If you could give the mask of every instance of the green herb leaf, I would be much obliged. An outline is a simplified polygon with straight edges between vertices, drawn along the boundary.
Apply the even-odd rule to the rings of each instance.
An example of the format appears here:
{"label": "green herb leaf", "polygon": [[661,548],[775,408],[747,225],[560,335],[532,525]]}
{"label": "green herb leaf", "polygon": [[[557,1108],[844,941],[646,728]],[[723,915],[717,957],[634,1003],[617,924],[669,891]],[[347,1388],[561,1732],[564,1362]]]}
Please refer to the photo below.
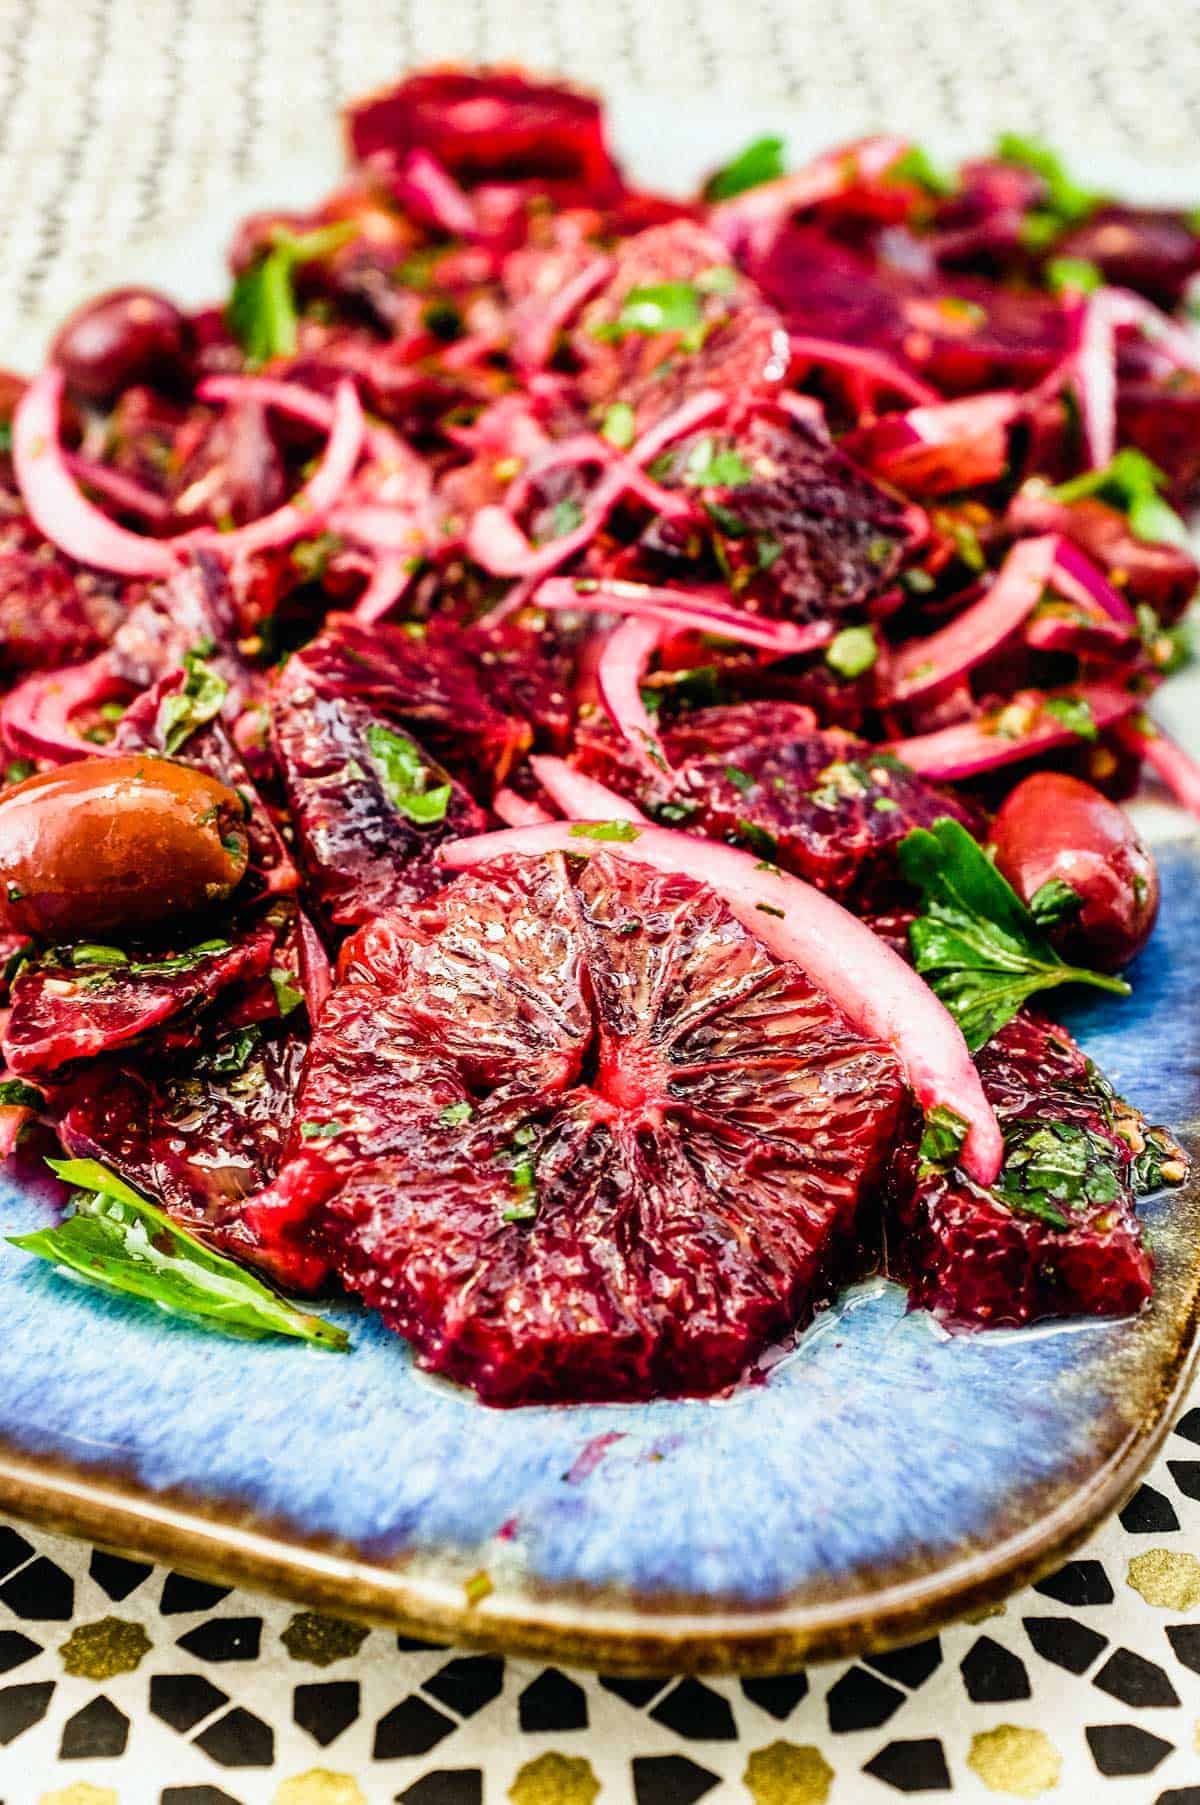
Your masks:
{"label": "green herb leaf", "polygon": [[14,785],[23,781],[36,773],[37,767],[35,762],[29,759],[19,758],[12,761],[6,766],[3,779],[5,786]]}
{"label": "green herb leaf", "polygon": [[222,1040],[204,1062],[204,1070],[214,1078],[228,1078],[240,1075],[245,1069],[262,1038],[262,1032],[257,1024],[251,1024]]}
{"label": "green herb leaf", "polygon": [[591,823],[583,822],[573,824],[569,830],[571,836],[605,842],[633,842],[639,837],[639,828],[630,820],[611,820],[613,821]]}
{"label": "green herb leaf", "polygon": [[699,272],[695,279],[695,286],[701,293],[725,295],[733,293],[737,289],[739,277],[736,270],[731,265],[717,265]]}
{"label": "green herb leaf", "polygon": [[933,1172],[944,1172],[953,1168],[963,1145],[969,1128],[969,1123],[946,1105],[934,1105],[925,1115],[923,1131],[918,1150],[918,1173],[922,1178]]}
{"label": "green herb leaf", "polygon": [[451,1127],[461,1126],[471,1119],[473,1113],[472,1104],[468,1100],[464,1099],[448,1105],[439,1112],[438,1121],[444,1125]]}
{"label": "green herb leaf", "polygon": [[1104,285],[1105,279],[1102,270],[1091,260],[1073,257],[1059,257],[1050,259],[1045,268],[1046,285],[1055,293],[1070,291],[1090,293]]}
{"label": "green herb leaf", "polygon": [[87,1160],[48,1161],[60,1179],[78,1188],[71,1213],[57,1225],[10,1239],[12,1244],[50,1261],[105,1289],[138,1297],[225,1333],[254,1338],[281,1334],[328,1350],[345,1351],[350,1343],[342,1328],[300,1311],[232,1261],[214,1252],[98,1162]]}
{"label": "green herb leaf", "polygon": [[219,714],[228,692],[227,681],[211,669],[205,660],[212,647],[211,642],[204,642],[185,653],[183,659],[184,683],[181,689],[166,696],[160,704],[156,726],[165,754],[174,755],[198,728],[212,720]]}
{"label": "green herb leaf", "polygon": [[960,185],[956,175],[939,170],[923,146],[913,145],[887,169],[885,180],[889,183],[909,183],[919,187],[937,198],[946,198],[957,193]]}
{"label": "green herb leaf", "polygon": [[1030,912],[969,833],[955,820],[942,816],[931,829],[913,829],[900,844],[899,857],[904,876],[921,895],[924,912],[910,926],[910,940],[916,966],[958,1022],[973,1053],[986,1043],[1034,994],[1067,983],[1083,983],[1119,995],[1131,994],[1125,980],[1065,964],[1050,945]]}
{"label": "green herb leaf", "polygon": [[740,817],[735,820],[735,830],[740,840],[758,859],[774,869],[778,856],[778,846],[776,838],[759,824],[748,818]]}
{"label": "green herb leaf", "polygon": [[784,175],[784,140],[779,136],[765,135],[751,142],[728,163],[710,176],[702,192],[706,200],[714,202],[731,198],[747,190]]}
{"label": "green herb leaf", "polygon": [[616,320],[592,327],[592,336],[605,341],[618,342],[632,333],[651,335],[673,331],[690,332],[701,325],[700,294],[694,284],[686,282],[669,282],[632,288],[626,295]]}
{"label": "green herb leaf", "polygon": [[1089,702],[1081,697],[1054,696],[1046,699],[1043,704],[1043,711],[1060,722],[1065,727],[1079,738],[1094,742],[1098,737],[1098,731]]}
{"label": "green herb leaf", "polygon": [[1069,1227],[1069,1215],[1079,1206],[1116,1203],[1122,1187],[1114,1162],[1116,1150],[1089,1130],[1069,1122],[1045,1122],[1020,1120],[1007,1131],[1005,1163],[993,1191],[1008,1207],[1061,1229]]}
{"label": "green herb leaf", "polygon": [[878,656],[878,647],[873,630],[869,625],[858,625],[842,629],[829,644],[825,654],[826,663],[841,676],[852,680],[863,674],[874,665]]}
{"label": "green herb leaf", "polygon": [[73,967],[101,966],[108,967],[123,966],[129,964],[128,955],[119,948],[104,945],[88,943],[79,943],[71,949],[70,960]]}
{"label": "green herb leaf", "polygon": [[430,772],[415,744],[408,738],[373,722],[366,731],[367,745],[384,791],[390,803],[398,812],[417,825],[428,826],[444,821],[453,786],[448,782],[428,789]]}
{"label": "green herb leaf", "polygon": [[1082,898],[1065,880],[1054,878],[1041,885],[1030,899],[1030,913],[1039,926],[1044,928],[1056,925],[1071,918],[1078,913]]}
{"label": "green herb leaf", "polygon": [[1098,497],[1125,513],[1134,536],[1148,542],[1165,542],[1187,547],[1190,541],[1187,526],[1159,493],[1168,480],[1162,471],[1134,447],[1124,447],[1100,470],[1090,471],[1050,490],[1051,498],[1066,504],[1088,497]]}
{"label": "green herb leaf", "polygon": [[319,582],[324,575],[329,561],[342,547],[344,542],[340,535],[330,531],[324,531],[314,537],[297,541],[290,548],[290,560],[306,582]]}
{"label": "green herb leaf", "polygon": [[730,765],[726,765],[724,774],[730,784],[743,794],[747,793],[755,787],[756,779],[749,773],[737,767]]}
{"label": "green herb leaf", "polygon": [[343,1131],[344,1125],[336,1121],[317,1121],[310,1120],[301,1122],[299,1131],[302,1141],[309,1141],[337,1138]]}
{"label": "green herb leaf", "polygon": [[606,409],[600,429],[601,436],[620,449],[626,449],[633,444],[636,430],[636,416],[630,402],[616,401]]}
{"label": "green herb leaf", "polygon": [[286,1017],[305,1001],[303,993],[296,985],[295,974],[276,967],[269,974],[277,1006],[281,1017]]}
{"label": "green herb leaf", "polygon": [[1083,188],[1070,177],[1059,157],[1039,139],[1006,132],[999,139],[997,153],[1000,160],[1031,170],[1041,178],[1046,190],[1045,210],[1060,224],[1076,223],[1088,218],[1100,203],[1102,197]]}
{"label": "green herb leaf", "polygon": [[1146,603],[1139,603],[1135,611],[1140,639],[1155,666],[1164,675],[1170,675],[1189,663],[1193,655],[1191,623],[1186,617],[1171,627],[1164,626],[1154,609]]}
{"label": "green herb leaf", "polygon": [[196,945],[177,954],[143,961],[134,961],[120,967],[121,974],[138,977],[144,976],[154,978],[171,977],[192,971],[213,955],[229,950],[231,944],[227,939],[215,938]]}
{"label": "green herb leaf", "polygon": [[226,314],[227,325],[241,346],[248,364],[255,367],[275,357],[293,355],[297,348],[298,313],[292,275],[297,266],[326,257],[354,236],[357,227],[348,220],[298,236],[281,227],[274,229],[272,247],[236,279]]}
{"label": "green herb leaf", "polygon": [[684,481],[693,486],[735,488],[753,482],[753,472],[733,447],[720,447],[712,437],[706,436],[697,442],[689,454],[683,475]]}
{"label": "green herb leaf", "polygon": [[44,1106],[45,1098],[37,1088],[19,1079],[0,1079],[0,1106],[25,1108],[39,1110]]}
{"label": "green herb leaf", "polygon": [[558,539],[572,532],[581,524],[584,517],[584,511],[578,500],[568,497],[555,502],[551,516],[551,539]]}

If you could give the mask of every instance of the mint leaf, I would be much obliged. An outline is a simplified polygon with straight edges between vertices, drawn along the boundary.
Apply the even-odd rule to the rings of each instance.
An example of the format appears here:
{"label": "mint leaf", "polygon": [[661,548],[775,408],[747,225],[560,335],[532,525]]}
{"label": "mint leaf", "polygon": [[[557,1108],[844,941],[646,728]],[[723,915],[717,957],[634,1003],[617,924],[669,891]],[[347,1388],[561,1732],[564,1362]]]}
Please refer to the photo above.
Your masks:
{"label": "mint leaf", "polygon": [[166,754],[174,755],[197,729],[214,719],[220,712],[228,692],[228,683],[206,663],[206,658],[213,648],[211,642],[203,642],[185,653],[183,660],[184,682],[180,689],[164,697],[158,711],[156,730]]}
{"label": "mint leaf", "polygon": [[965,1140],[969,1127],[969,1123],[946,1105],[934,1105],[925,1115],[924,1126],[918,1149],[918,1173],[922,1178],[933,1172],[946,1172],[954,1166]]}
{"label": "mint leaf", "polygon": [[1068,983],[1083,983],[1118,995],[1130,995],[1130,987],[1121,979],[1065,964],[1050,945],[1033,916],[969,833],[955,820],[942,816],[929,829],[913,829],[899,845],[902,874],[921,896],[924,912],[910,925],[910,942],[916,966],[957,1021],[972,1052],[979,1050],[1034,994]]}
{"label": "mint leaf", "polygon": [[221,1332],[251,1338],[281,1334],[329,1350],[344,1351],[350,1346],[344,1329],[300,1311],[240,1266],[212,1250],[96,1160],[50,1160],[49,1165],[62,1180],[77,1187],[70,1213],[54,1226],[9,1239],[13,1245],[49,1261],[104,1289],[139,1298]]}
{"label": "mint leaf", "polygon": [[736,450],[730,447],[721,448],[712,437],[704,437],[694,446],[688,456],[682,479],[691,486],[737,488],[753,481],[753,472]]}
{"label": "mint leaf", "polygon": [[725,200],[783,175],[785,171],[783,155],[784,141],[780,136],[766,135],[751,142],[728,163],[710,176],[704,186],[703,198],[711,202]]}
{"label": "mint leaf", "polygon": [[428,787],[430,772],[414,741],[377,723],[371,723],[366,732],[367,745],[386,797],[397,811],[418,826],[434,825],[444,820],[452,792],[451,782]]}
{"label": "mint leaf", "polygon": [[1089,497],[1098,497],[1126,514],[1130,528],[1136,537],[1150,543],[1165,542],[1187,547],[1190,541],[1187,525],[1159,493],[1167,481],[1165,474],[1135,447],[1124,447],[1101,469],[1088,472],[1052,489],[1049,493],[1054,500],[1067,504]]}
{"label": "mint leaf", "polygon": [[1065,880],[1054,878],[1041,885],[1030,899],[1030,913],[1040,927],[1049,927],[1070,919],[1080,910],[1082,898]]}
{"label": "mint leaf", "polygon": [[1115,1150],[1099,1136],[1076,1124],[1021,1119],[1007,1130],[1004,1169],[993,1187],[995,1195],[1011,1208],[1062,1230],[1070,1226],[1070,1216],[1079,1206],[1115,1203],[1121,1195],[1121,1181],[1114,1164]]}
{"label": "mint leaf", "polygon": [[272,247],[237,278],[226,311],[226,324],[243,349],[247,363],[253,368],[277,356],[292,356],[297,348],[298,311],[293,286],[293,272],[299,265],[326,257],[354,236],[357,227],[348,220],[298,236],[279,226],[272,233]]}

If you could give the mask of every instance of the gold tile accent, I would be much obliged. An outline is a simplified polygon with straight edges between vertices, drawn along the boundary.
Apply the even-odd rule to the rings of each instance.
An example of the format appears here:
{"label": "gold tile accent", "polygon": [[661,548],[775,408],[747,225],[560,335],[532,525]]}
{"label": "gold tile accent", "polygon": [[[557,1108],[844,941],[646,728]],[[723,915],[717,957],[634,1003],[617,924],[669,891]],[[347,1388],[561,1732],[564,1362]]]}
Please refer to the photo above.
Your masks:
{"label": "gold tile accent", "polygon": [[111,1788],[95,1786],[87,1782],[79,1781],[62,1788],[43,1793],[39,1796],[38,1805],[119,1805],[118,1793]]}
{"label": "gold tile accent", "polygon": [[507,1793],[514,1805],[592,1805],[600,1790],[600,1785],[589,1761],[581,1757],[569,1757],[553,1751],[549,1751],[520,1767]]}
{"label": "gold tile accent", "polygon": [[978,1733],[972,1738],[967,1764],[989,1790],[1011,1797],[1032,1800],[1057,1786],[1061,1775],[1062,1759],[1056,1747],[1041,1730],[1003,1724],[989,1731]]}
{"label": "gold tile accent", "polygon": [[755,1805],[826,1805],[835,1772],[818,1748],[812,1745],[797,1745],[781,1740],[750,1753],[743,1777],[744,1783]]}
{"label": "gold tile accent", "polygon": [[1200,1604],[1200,1559],[1195,1554],[1156,1547],[1131,1558],[1127,1570],[1127,1582],[1150,1606],[1178,1612],[1188,1612]]}
{"label": "gold tile accent", "polygon": [[366,1627],[312,1612],[296,1612],[281,1633],[281,1640],[292,1660],[321,1667],[325,1667],[357,1653],[369,1632]]}
{"label": "gold tile accent", "polygon": [[94,1622],[77,1625],[59,1650],[66,1674],[104,1680],[118,1674],[134,1671],[153,1645],[142,1623],[109,1616]]}
{"label": "gold tile accent", "polygon": [[366,1798],[356,1780],[350,1775],[321,1768],[314,1768],[281,1781],[274,1795],[273,1805],[367,1805]]}

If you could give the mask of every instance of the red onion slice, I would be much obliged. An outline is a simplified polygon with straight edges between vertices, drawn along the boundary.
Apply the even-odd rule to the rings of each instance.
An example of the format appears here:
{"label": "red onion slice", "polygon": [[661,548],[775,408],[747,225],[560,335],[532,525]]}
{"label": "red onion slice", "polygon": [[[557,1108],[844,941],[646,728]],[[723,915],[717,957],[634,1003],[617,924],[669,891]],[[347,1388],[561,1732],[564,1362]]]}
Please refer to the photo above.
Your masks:
{"label": "red onion slice", "polygon": [[891,392],[905,399],[914,406],[940,406],[943,400],[940,392],[906,370],[883,353],[861,346],[805,335],[790,335],[790,348],[795,357],[805,363],[823,365],[862,379],[870,390]]}
{"label": "red onion slice", "polygon": [[597,682],[601,697],[614,723],[625,739],[639,764],[652,776],[662,776],[668,769],[666,755],[660,738],[642,699],[641,684],[650,660],[665,633],[663,622],[650,618],[630,615],[609,635],[597,666]]}
{"label": "red onion slice", "polygon": [[1107,290],[1099,289],[1084,301],[1076,357],[1076,384],[1088,461],[1092,468],[1102,468],[1109,463],[1115,451],[1117,387],[1115,322]]}
{"label": "red onion slice", "polygon": [[889,414],[846,437],[845,448],[850,455],[904,490],[927,495],[947,494],[999,480],[1007,472],[1009,457],[1008,430],[1026,408],[1024,398],[1012,391],[997,391]]}
{"label": "red onion slice", "polygon": [[65,452],[64,459],[67,469],[76,480],[90,488],[123,512],[139,516],[151,526],[160,526],[169,521],[172,513],[171,505],[164,497],[124,473],[77,453]]}
{"label": "red onion slice", "polygon": [[1143,759],[1153,770],[1182,806],[1195,816],[1200,817],[1200,765],[1158,726],[1145,717],[1130,716],[1117,727],[1117,736],[1127,749]]}
{"label": "red onion slice", "polygon": [[[296,382],[261,376],[230,375],[205,378],[196,388],[198,400],[218,403],[257,402],[322,432],[331,432],[335,406],[332,400]],[[370,457],[381,463],[419,470],[427,484],[428,471],[421,459],[392,428],[375,423],[365,423],[364,440]]]}
{"label": "red onion slice", "polygon": [[[1007,706],[978,719],[892,743],[888,749],[919,773],[941,781],[961,780],[1073,743],[1078,737],[1072,728],[1044,709],[1045,701],[1056,699],[1038,691],[1015,695]],[[1104,730],[1138,708],[1140,699],[1120,690],[1098,684],[1080,686],[1062,699],[1086,701],[1096,730]],[[1028,711],[1028,725],[1020,724],[1017,711]],[[1000,726],[1002,718],[1010,722],[1007,731]]]}
{"label": "red onion slice", "polygon": [[445,231],[450,237],[471,240],[479,237],[480,231],[476,210],[469,197],[442,163],[428,149],[419,148],[409,151],[391,177],[391,185],[398,201],[416,219]]}
{"label": "red onion slice", "polygon": [[360,623],[371,624],[383,618],[402,597],[412,578],[413,568],[411,560],[385,556],[378,561],[367,585],[352,610],[352,617]]}
{"label": "red onion slice", "polygon": [[649,820],[637,806],[599,782],[587,776],[560,758],[548,755],[533,755],[529,762],[543,790],[569,819],[594,818],[625,820],[646,824]]}
{"label": "red onion slice", "polygon": [[107,748],[83,739],[70,724],[73,716],[86,706],[128,697],[128,686],[115,674],[111,654],[106,650],[84,664],[32,674],[19,683],[0,703],[0,734],[12,754],[60,763],[102,752]]}
{"label": "red onion slice", "polygon": [[725,590],[671,588],[612,579],[592,581],[556,578],[543,582],[534,593],[537,605],[550,611],[581,611],[619,613],[657,620],[677,630],[691,629],[768,651],[780,658],[811,652],[829,643],[835,630],[828,621],[801,626],[791,622],[755,617],[728,604]]}
{"label": "red onion slice", "polygon": [[536,802],[526,798],[508,787],[503,787],[496,792],[492,802],[493,813],[509,827],[518,828],[545,824],[553,820],[552,816]]}
{"label": "red onion slice", "polygon": [[[740,922],[778,958],[799,965],[855,1026],[891,1045],[923,1107],[946,1106],[970,1124],[961,1157],[964,1168],[982,1185],[996,1179],[1004,1156],[1001,1132],[957,1024],[921,978],[858,918],[796,876],[768,869],[745,851],[656,826],[638,825],[635,839],[595,841],[578,832],[581,821],[507,830],[446,843],[440,850],[441,861],[456,871],[509,856],[540,856],[552,852],[583,854],[600,848],[664,872],[685,874],[717,891]],[[628,804],[596,785],[609,804],[596,815],[599,821],[631,820]]]}
{"label": "red onion slice", "polygon": [[322,1009],[332,987],[332,973],[329,959],[324,946],[313,924],[303,911],[298,911],[297,930],[300,981],[311,1026],[315,1029]]}
{"label": "red onion slice", "polygon": [[891,668],[891,698],[899,702],[907,701],[950,682],[981,663],[1012,635],[1037,605],[1052,577],[1059,542],[1053,535],[1019,541],[1008,554],[985,595],[945,627],[925,638],[909,641],[893,657]]}
{"label": "red onion slice", "polygon": [[608,280],[615,266],[611,257],[599,254],[542,301],[532,297],[517,310],[512,350],[514,359],[524,374],[542,369],[551,359],[559,332],[563,330],[579,310]]}
{"label": "red onion slice", "polygon": [[1067,538],[1059,536],[1057,544],[1053,585],[1065,598],[1087,608],[1089,604],[1111,620],[1131,629],[1136,619],[1133,608],[1090,558]]}

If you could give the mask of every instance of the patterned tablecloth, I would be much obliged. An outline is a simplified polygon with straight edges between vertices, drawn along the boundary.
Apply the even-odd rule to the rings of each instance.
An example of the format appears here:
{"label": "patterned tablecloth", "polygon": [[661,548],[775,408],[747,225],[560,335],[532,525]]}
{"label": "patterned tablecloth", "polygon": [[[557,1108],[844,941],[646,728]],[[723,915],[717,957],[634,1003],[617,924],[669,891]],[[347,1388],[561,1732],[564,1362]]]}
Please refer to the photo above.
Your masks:
{"label": "patterned tablecloth", "polygon": [[[764,1680],[650,1681],[570,1673],[407,1641],[139,1564],[18,1526],[0,1526],[0,1800],[6,1805],[430,1805],[686,1804],[703,1798],[773,1805],[852,1805],[896,1796],[1200,1804],[1200,1406],[1183,1416],[1146,1484],[1074,1561],[994,1614],[892,1655]],[[0,314],[7,344],[22,346],[122,250],[208,211],[228,216],[228,190],[277,172],[342,99],[408,64],[453,57],[524,60],[611,88],[625,84],[743,104],[748,136],[765,107],[803,109],[845,136],[883,126],[920,132],[932,122],[983,144],[1003,125],[1041,131],[1063,145],[1200,173],[1200,9],[1188,0],[975,0],[968,9],[937,0],[609,0],[600,8],[552,0],[229,0],[0,0]]]}

